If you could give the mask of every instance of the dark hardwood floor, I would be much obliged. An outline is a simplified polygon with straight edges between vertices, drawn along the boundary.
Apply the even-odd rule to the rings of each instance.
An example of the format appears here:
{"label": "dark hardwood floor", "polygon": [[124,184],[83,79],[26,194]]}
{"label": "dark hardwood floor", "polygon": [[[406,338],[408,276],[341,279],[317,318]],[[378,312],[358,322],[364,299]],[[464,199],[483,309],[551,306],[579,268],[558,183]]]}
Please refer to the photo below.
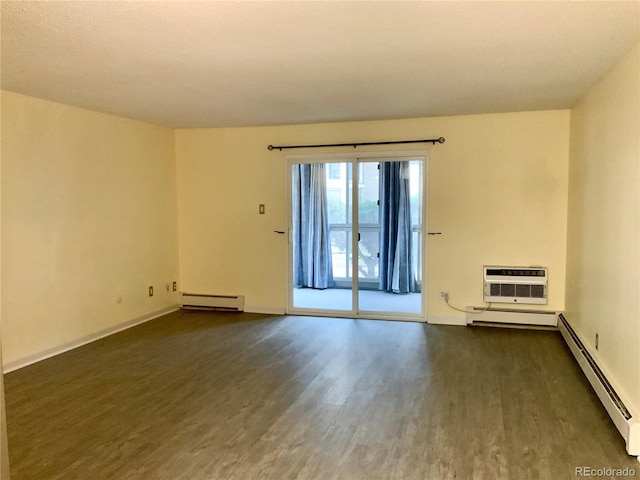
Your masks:
{"label": "dark hardwood floor", "polygon": [[273,317],[251,314],[177,312],[6,375],[5,382],[11,466],[13,480],[84,479],[198,480],[305,479],[573,479],[576,466],[631,468],[640,476],[640,463],[626,455],[623,442],[557,332],[435,326],[413,323],[304,317]]}

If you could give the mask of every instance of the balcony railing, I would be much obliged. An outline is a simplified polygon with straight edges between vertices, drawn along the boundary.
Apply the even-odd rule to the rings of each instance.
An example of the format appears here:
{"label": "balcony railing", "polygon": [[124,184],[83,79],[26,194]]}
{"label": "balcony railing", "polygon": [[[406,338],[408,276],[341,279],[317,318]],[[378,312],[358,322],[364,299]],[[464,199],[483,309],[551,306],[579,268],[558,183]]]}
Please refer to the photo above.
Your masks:
{"label": "balcony railing", "polygon": [[[366,284],[377,285],[379,281],[379,252],[380,224],[375,224],[359,224],[360,238],[358,245],[358,273],[359,283],[366,288]],[[348,224],[331,224],[330,229],[333,275],[337,287],[351,287],[353,254],[352,249],[352,226]],[[418,287],[422,282],[422,230],[421,225],[415,225],[412,229],[412,269]]]}

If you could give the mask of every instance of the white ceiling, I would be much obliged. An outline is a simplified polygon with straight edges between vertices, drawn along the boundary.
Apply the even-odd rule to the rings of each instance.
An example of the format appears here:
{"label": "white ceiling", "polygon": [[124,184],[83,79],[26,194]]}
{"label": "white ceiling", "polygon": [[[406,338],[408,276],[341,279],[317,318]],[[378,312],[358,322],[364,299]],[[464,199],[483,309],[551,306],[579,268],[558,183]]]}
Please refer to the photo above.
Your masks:
{"label": "white ceiling", "polygon": [[204,1],[1,1],[1,80],[3,89],[158,124],[180,128],[287,124],[569,108],[640,40],[640,2],[636,1],[504,1],[330,2],[316,1],[240,2]]}

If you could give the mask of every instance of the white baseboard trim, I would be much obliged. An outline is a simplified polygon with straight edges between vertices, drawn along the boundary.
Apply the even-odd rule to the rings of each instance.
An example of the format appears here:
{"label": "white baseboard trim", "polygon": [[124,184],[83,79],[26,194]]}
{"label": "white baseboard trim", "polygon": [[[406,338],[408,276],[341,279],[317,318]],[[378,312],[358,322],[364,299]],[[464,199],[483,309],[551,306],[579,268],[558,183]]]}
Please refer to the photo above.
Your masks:
{"label": "white baseboard trim", "polygon": [[448,325],[467,326],[466,317],[450,316],[444,316],[428,315],[427,319],[427,323],[431,324],[444,325]]}
{"label": "white baseboard trim", "polygon": [[274,307],[270,307],[251,305],[245,305],[244,311],[248,313],[254,313],[274,315],[285,315],[285,308]]}
{"label": "white baseboard trim", "polygon": [[141,324],[162,316],[179,310],[179,306],[175,305],[151,313],[108,328],[67,343],[43,351],[36,354],[30,355],[8,363],[3,366],[3,373],[8,373],[38,362],[52,357],[93,342],[100,339]]}

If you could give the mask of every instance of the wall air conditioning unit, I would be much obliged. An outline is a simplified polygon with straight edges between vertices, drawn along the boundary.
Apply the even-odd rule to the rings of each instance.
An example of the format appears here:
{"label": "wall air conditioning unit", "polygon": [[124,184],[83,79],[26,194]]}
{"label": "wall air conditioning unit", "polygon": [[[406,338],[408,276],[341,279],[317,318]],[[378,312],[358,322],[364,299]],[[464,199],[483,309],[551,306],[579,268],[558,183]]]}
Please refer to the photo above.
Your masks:
{"label": "wall air conditioning unit", "polygon": [[181,293],[180,298],[180,308],[190,310],[212,310],[235,311],[244,311],[244,296],[240,295],[231,296],[225,295],[197,294],[191,293]]}
{"label": "wall air conditioning unit", "polygon": [[547,287],[548,275],[547,268],[541,267],[515,267],[493,266],[484,266],[484,301],[488,303],[504,303],[547,304]]}

